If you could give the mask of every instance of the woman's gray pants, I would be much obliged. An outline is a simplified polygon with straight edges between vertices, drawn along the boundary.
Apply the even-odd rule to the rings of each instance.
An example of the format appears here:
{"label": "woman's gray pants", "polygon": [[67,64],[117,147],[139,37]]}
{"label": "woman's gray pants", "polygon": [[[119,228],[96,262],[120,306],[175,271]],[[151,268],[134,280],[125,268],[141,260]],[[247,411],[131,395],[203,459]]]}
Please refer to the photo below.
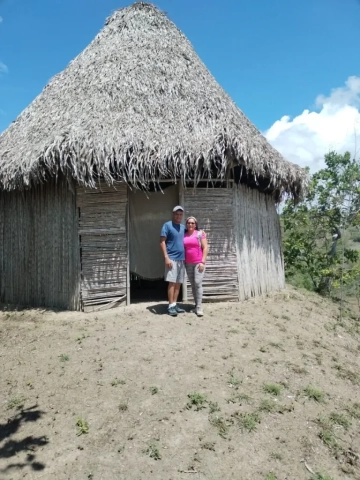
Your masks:
{"label": "woman's gray pants", "polygon": [[200,307],[202,305],[203,289],[202,284],[204,276],[205,269],[201,272],[199,272],[199,264],[187,264],[185,265],[188,278],[192,288],[192,291],[196,307]]}

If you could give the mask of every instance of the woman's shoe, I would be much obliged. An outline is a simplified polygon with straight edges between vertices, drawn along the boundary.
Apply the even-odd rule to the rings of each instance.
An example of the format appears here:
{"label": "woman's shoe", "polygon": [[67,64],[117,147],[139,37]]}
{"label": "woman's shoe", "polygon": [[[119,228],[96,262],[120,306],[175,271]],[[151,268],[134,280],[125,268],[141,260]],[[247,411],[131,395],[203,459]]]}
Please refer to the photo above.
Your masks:
{"label": "woman's shoe", "polygon": [[202,317],[204,315],[203,311],[201,307],[197,307],[196,310],[196,314],[198,317]]}

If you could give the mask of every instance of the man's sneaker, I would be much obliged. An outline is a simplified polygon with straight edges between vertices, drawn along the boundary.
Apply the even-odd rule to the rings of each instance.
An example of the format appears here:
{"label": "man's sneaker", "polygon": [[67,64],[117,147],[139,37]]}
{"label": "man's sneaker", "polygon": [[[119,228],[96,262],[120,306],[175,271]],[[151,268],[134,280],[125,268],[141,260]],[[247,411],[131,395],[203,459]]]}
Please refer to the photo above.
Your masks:
{"label": "man's sneaker", "polygon": [[185,313],[185,310],[179,307],[178,306],[177,304],[175,307],[174,306],[176,312],[179,313]]}
{"label": "man's sneaker", "polygon": [[197,307],[199,308],[196,308],[196,314],[198,317],[202,317],[204,315],[203,311],[201,307]]}
{"label": "man's sneaker", "polygon": [[175,316],[173,317],[177,316],[178,313],[177,312],[176,307],[169,307],[168,310],[168,314],[171,316]]}

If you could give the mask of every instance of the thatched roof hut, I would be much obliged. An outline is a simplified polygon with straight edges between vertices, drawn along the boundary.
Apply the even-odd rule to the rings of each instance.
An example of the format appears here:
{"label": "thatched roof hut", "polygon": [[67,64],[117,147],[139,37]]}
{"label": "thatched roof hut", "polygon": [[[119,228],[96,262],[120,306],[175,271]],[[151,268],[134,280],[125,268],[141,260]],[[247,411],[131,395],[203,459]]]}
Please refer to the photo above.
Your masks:
{"label": "thatched roof hut", "polygon": [[39,95],[0,137],[0,186],[7,190],[22,188],[42,180],[48,173],[55,174],[60,170],[82,184],[92,187],[100,175],[110,184],[115,179],[124,179],[130,183],[155,181],[162,176],[186,178],[195,175],[225,175],[229,167],[241,165],[258,177],[265,177],[272,191],[288,192],[296,197],[302,194],[307,179],[304,170],[288,162],[273,148],[224,91],[198,57],[189,41],[167,17],[154,6],[141,2],[115,12],[107,21],[104,28],[84,51],[62,72],[54,77]]}
{"label": "thatched roof hut", "polygon": [[[166,15],[152,5],[141,2],[115,12],[106,22],[105,26],[88,47],[45,87],[43,91],[0,136],[0,219],[5,226],[0,233],[0,299],[5,301],[75,308],[84,308],[85,285],[90,285],[89,305],[112,302],[105,273],[104,255],[89,254],[89,264],[84,268],[84,253],[95,245],[98,253],[113,234],[118,235],[111,245],[111,262],[118,258],[118,273],[112,290],[114,299],[129,301],[130,273],[141,276],[129,267],[132,241],[131,225],[138,225],[138,218],[131,218],[131,193],[127,186],[151,190],[151,186],[170,179],[174,184],[193,185],[192,193],[181,189],[180,198],[202,218],[209,232],[215,231],[214,202],[228,205],[229,224],[234,240],[231,288],[239,293],[223,296],[241,298],[283,285],[283,270],[278,223],[274,205],[285,193],[300,199],[307,185],[307,175],[304,170],[284,160],[223,90],[198,57],[190,43]],[[279,278],[275,283],[269,278],[266,288],[255,279],[254,284],[241,294],[238,267],[245,238],[236,240],[240,221],[246,231],[247,220],[236,216],[236,195],[228,189],[201,189],[200,181],[225,180],[240,184],[234,191],[241,192],[241,210],[247,201],[250,209],[263,210],[259,217],[271,218],[271,225],[266,242],[276,243],[277,257],[270,261]],[[54,235],[64,235],[64,222],[69,232],[56,254],[61,252],[63,265],[56,265],[50,274],[44,265],[43,286],[37,288],[34,275],[39,275],[39,260],[31,250],[29,243],[44,242],[45,231],[51,244]],[[27,280],[17,275],[24,252],[32,257]],[[14,236],[21,237],[18,243],[17,260],[8,258]],[[60,224],[49,234],[49,219],[58,214]],[[97,217],[89,219],[89,215],[102,201],[99,197],[105,199]],[[87,247],[83,244],[86,235],[95,236],[97,229],[100,236],[90,241]],[[37,222],[38,233],[29,233],[34,227],[29,218]],[[49,275],[57,278],[52,288],[48,286]],[[55,252],[50,249],[45,256],[52,259]],[[201,210],[206,203],[211,204],[210,211]],[[117,222],[127,226],[124,233]],[[215,258],[221,269],[224,262]],[[44,213],[44,201],[50,210]],[[66,273],[72,278],[64,283]],[[120,217],[114,220],[114,210]],[[106,217],[106,229],[102,223]]]}

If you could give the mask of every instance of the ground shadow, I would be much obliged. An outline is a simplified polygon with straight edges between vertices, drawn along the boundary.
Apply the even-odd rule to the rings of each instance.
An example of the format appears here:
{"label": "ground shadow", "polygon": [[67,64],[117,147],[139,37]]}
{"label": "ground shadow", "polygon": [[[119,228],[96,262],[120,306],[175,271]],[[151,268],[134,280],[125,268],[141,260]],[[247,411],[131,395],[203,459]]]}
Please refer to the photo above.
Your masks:
{"label": "ground shadow", "polygon": [[[163,315],[167,314],[168,304],[166,303],[160,303],[162,304],[157,304],[146,307],[147,310],[152,313],[158,315]],[[192,304],[184,304],[180,302],[179,304],[178,304],[180,308],[183,308],[188,314],[193,308],[194,310],[194,305]]]}
{"label": "ground shadow", "polygon": [[11,469],[21,469],[25,467],[29,467],[35,471],[40,471],[46,468],[44,464],[36,461],[36,456],[35,452],[38,448],[48,444],[47,436],[35,437],[31,435],[19,440],[12,438],[25,423],[38,421],[44,414],[44,412],[38,409],[37,405],[34,406],[24,409],[18,412],[13,416],[8,419],[7,423],[4,424],[0,424],[0,458],[10,459],[21,452],[26,452],[26,457],[25,461],[16,463],[9,463],[5,468],[0,470],[0,473],[8,471]]}

